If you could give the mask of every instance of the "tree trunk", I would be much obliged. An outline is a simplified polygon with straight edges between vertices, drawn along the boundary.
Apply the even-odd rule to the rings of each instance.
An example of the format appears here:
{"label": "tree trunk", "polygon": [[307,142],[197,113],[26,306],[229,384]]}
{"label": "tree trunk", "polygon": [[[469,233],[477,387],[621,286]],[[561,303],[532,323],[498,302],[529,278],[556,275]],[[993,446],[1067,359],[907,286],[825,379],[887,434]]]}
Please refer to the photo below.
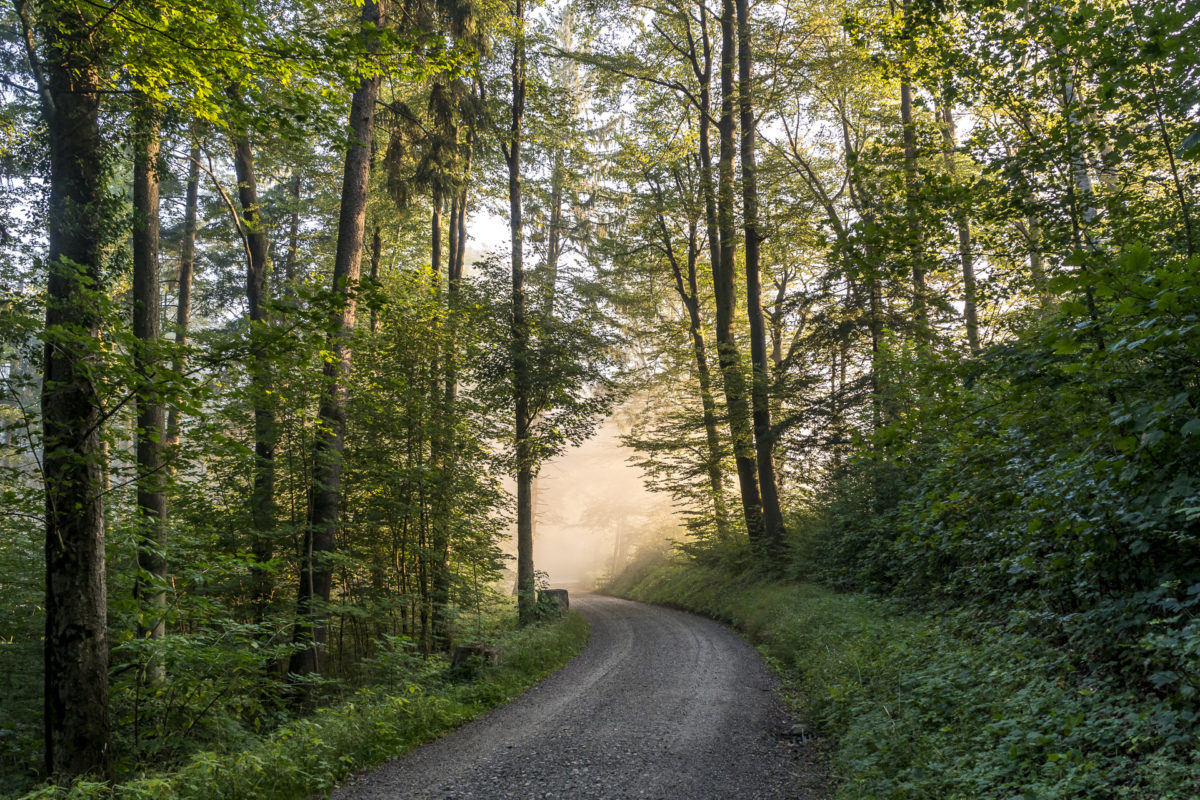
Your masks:
{"label": "tree trunk", "polygon": [[879,431],[883,425],[883,388],[879,374],[881,366],[882,312],[882,295],[878,277],[871,274],[867,279],[869,300],[868,313],[868,324],[870,337],[871,355],[870,385],[871,389],[872,431]]}
{"label": "tree trunk", "polygon": [[[430,462],[437,479],[434,495],[435,506],[432,510],[432,532],[428,558],[430,565],[430,601],[432,608],[431,636],[433,647],[438,650],[449,650],[451,616],[449,612],[451,575],[449,561],[449,544],[453,504],[450,468],[450,449],[452,419],[446,414],[446,361],[452,357],[450,353],[435,351],[431,364],[429,404],[438,411],[431,420],[433,433],[431,440]],[[440,295],[441,278],[443,217],[439,198],[435,197],[431,225],[431,254],[432,272],[436,293]],[[447,312],[442,336],[447,334],[451,311],[447,299]],[[447,249],[451,251],[457,243],[452,236]],[[454,256],[449,252],[447,261],[452,262]],[[440,337],[434,345],[439,348],[442,341]],[[451,262],[447,270],[448,276],[453,267]]]}
{"label": "tree trunk", "polygon": [[[341,486],[347,387],[352,355],[349,340],[355,324],[356,302],[354,291],[360,275],[371,158],[374,112],[381,78],[363,76],[352,97],[349,148],[346,155],[332,286],[342,302],[328,346],[334,357],[324,368],[325,389],[318,410],[320,421],[314,443],[314,470],[304,542],[298,600],[298,620],[294,639],[299,648],[292,656],[288,671],[301,675],[321,671],[328,621],[320,606],[329,602],[332,582],[332,563]],[[361,15],[369,53],[378,47],[377,37],[369,32],[380,28],[385,14],[382,2],[365,1]]]}
{"label": "tree trunk", "polygon": [[[133,332],[138,344],[134,356],[135,368],[140,380],[136,395],[136,448],[138,531],[137,550],[138,572],[134,585],[134,596],[137,602],[137,627],[140,638],[160,639],[165,631],[166,583],[166,495],[164,489],[164,405],[158,389],[157,351],[161,328],[161,303],[159,281],[159,180],[158,165],[160,150],[159,125],[156,111],[146,97],[138,95],[135,100],[134,118],[133,167]],[[148,682],[161,683],[165,678],[165,668],[160,658],[143,666],[143,676]]]}
{"label": "tree trunk", "polygon": [[727,530],[727,511],[724,494],[724,479],[721,464],[720,440],[717,424],[716,404],[711,385],[712,381],[704,335],[703,323],[699,311],[699,299],[697,279],[697,250],[694,245],[697,235],[696,226],[692,224],[690,234],[687,282],[687,292],[690,296],[685,301],[689,314],[689,326],[692,338],[703,411],[708,457],[706,466],[718,533],[724,534]]}
{"label": "tree trunk", "polygon": [[722,104],[719,122],[720,150],[717,203],[717,228],[719,236],[719,260],[713,264],[717,322],[715,330],[719,364],[723,373],[727,410],[747,532],[752,545],[760,545],[764,536],[763,508],[759,492],[757,462],[744,377],[733,325],[736,309],[735,272],[736,263],[736,234],[734,214],[734,117],[735,9],[733,0],[723,0],[721,22],[722,34],[721,79]]}
{"label": "tree trunk", "polygon": [[[456,282],[461,280],[464,266],[467,234],[465,221],[468,197],[468,179],[471,173],[475,135],[475,128],[469,128],[464,146],[465,152],[462,176],[462,186],[457,197],[457,213],[452,216],[450,223],[453,233],[449,268],[451,291],[456,291],[458,287]],[[477,90],[474,96],[478,97]]]}
{"label": "tree trunk", "polygon": [[[266,570],[258,566],[270,560],[274,555],[273,540],[275,521],[275,473],[274,452],[277,435],[274,404],[270,397],[271,379],[270,361],[263,348],[262,335],[267,324],[266,310],[269,243],[259,207],[253,152],[247,135],[240,133],[234,136],[234,163],[248,254],[246,289],[253,355],[250,367],[250,396],[254,414],[255,459],[250,507],[253,536],[251,547],[256,564],[253,570],[252,600],[259,618],[263,616],[271,595],[270,577]],[[238,95],[236,87],[231,87],[228,94],[236,99]]]}
{"label": "tree trunk", "polygon": [[[370,278],[373,284],[378,281],[381,255],[381,231],[380,226],[376,224],[373,231],[370,268]],[[370,308],[370,331],[374,334],[378,332],[378,326],[377,311],[375,307]]]}
{"label": "tree trunk", "polygon": [[737,0],[739,84],[743,213],[745,236],[745,259],[747,304],[751,341],[751,357],[753,370],[752,399],[755,447],[763,513],[764,550],[770,564],[776,564],[781,555],[785,532],[774,462],[774,434],[772,429],[769,401],[769,374],[761,279],[761,236],[758,224],[758,207],[753,96],[753,63],[748,4],[748,0]]}
{"label": "tree trunk", "polygon": [[562,246],[562,216],[563,172],[562,155],[560,151],[556,151],[551,180],[550,216],[548,230],[548,241],[546,265],[547,314],[553,315],[560,257]]}
{"label": "tree trunk", "polygon": [[[694,219],[689,222],[689,231],[686,278],[680,265],[663,215],[661,210],[657,218],[667,257],[672,269],[676,290],[688,313],[689,319],[689,331],[692,341],[702,404],[708,458],[705,463],[718,533],[722,535],[726,532],[726,511],[724,499],[720,446],[714,397],[711,386],[711,375],[699,306],[699,296],[697,280],[698,244],[698,222]],[[661,207],[663,201],[661,193],[654,187]]]}
{"label": "tree trunk", "polygon": [[457,414],[457,340],[459,301],[463,268],[465,237],[465,210],[467,199],[467,182],[470,171],[472,143],[468,136],[466,157],[461,177],[462,189],[455,191],[450,210],[448,232],[446,342],[443,365],[443,391],[441,413],[442,439],[440,507],[437,516],[443,528],[439,533],[436,556],[439,566],[434,575],[434,641],[441,647],[449,646],[451,637],[450,625],[452,617],[450,612],[452,575],[449,566],[449,551],[453,525],[457,443],[456,438]]}
{"label": "tree trunk", "polygon": [[514,18],[516,30],[511,72],[512,82],[512,103],[509,141],[503,146],[509,175],[512,282],[512,309],[511,340],[514,375],[513,386],[515,424],[514,441],[517,487],[518,609],[520,625],[529,625],[535,621],[536,600],[534,571],[532,525],[532,485],[534,470],[530,432],[529,396],[531,380],[529,368],[529,331],[526,316],[526,302],[524,282],[521,177],[521,144],[526,88],[526,59],[524,35],[524,0],[515,0]]}
{"label": "tree trunk", "polygon": [[456,361],[457,322],[456,317],[461,275],[456,265],[458,250],[458,212],[461,195],[456,191],[450,207],[447,249],[447,282],[445,345],[442,368],[442,396],[440,400],[440,487],[435,515],[439,526],[436,532],[435,553],[436,567],[434,575],[434,642],[440,649],[448,649],[451,639],[451,616],[450,609],[452,576],[449,564],[450,538],[453,530],[455,473],[457,376]]}
{"label": "tree trunk", "polygon": [[301,174],[298,167],[292,177],[290,188],[290,198],[291,204],[287,248],[284,266],[284,276],[288,287],[286,291],[291,292],[293,284],[296,278],[296,261],[298,253],[301,186]]}
{"label": "tree trunk", "polygon": [[466,235],[466,225],[465,221],[466,211],[466,192],[464,189],[462,199],[459,206],[456,224],[458,235],[458,240],[457,247],[454,254],[454,264],[460,279],[465,261]]}
{"label": "tree trunk", "polygon": [[916,133],[913,110],[910,60],[915,49],[911,31],[911,0],[903,0],[903,46],[900,93],[905,185],[906,222],[912,273],[914,321],[917,343],[927,345],[931,339],[928,315],[923,234],[919,213],[919,196]]}
{"label": "tree trunk", "polygon": [[[691,65],[699,86],[699,133],[698,152],[710,264],[714,277],[718,276],[721,254],[716,194],[710,141],[711,113],[712,46],[708,31],[707,8],[702,2],[699,7],[700,53],[696,53],[695,40],[689,36]],[[714,396],[711,390],[711,372],[705,355],[702,376],[710,381],[707,393],[701,380],[702,404],[706,393],[711,405],[711,426],[709,422],[710,409],[705,407],[706,438],[709,444],[709,456],[713,462],[709,469],[710,487],[714,487],[714,510],[717,533],[723,537],[728,533],[729,520],[724,493],[724,480],[720,466],[719,439],[716,428],[717,410]],[[690,286],[692,295],[698,307],[699,299],[693,263]],[[704,347],[702,335],[698,343]],[[697,340],[693,337],[694,350]]]}
{"label": "tree trunk", "polygon": [[[959,253],[964,283],[964,315],[969,346],[972,354],[978,353],[980,349],[976,300],[976,280],[972,250],[970,225],[966,210],[965,202],[959,200],[955,205],[953,213],[958,235]],[[952,180],[956,177],[955,153],[956,149],[956,131],[953,110],[948,101],[940,108],[942,125],[943,157]]]}
{"label": "tree trunk", "polygon": [[[182,351],[188,340],[197,222],[200,147],[197,140],[191,147],[186,191],[184,225],[177,285],[175,346],[176,354],[172,367],[174,374],[181,374],[185,366]],[[180,438],[181,416],[177,405],[172,405],[168,413],[166,443],[169,460],[174,458],[173,451],[178,445]]]}
{"label": "tree trunk", "polygon": [[100,439],[102,404],[90,375],[99,345],[100,312],[89,297],[101,286],[106,217],[107,177],[99,127],[99,72],[89,19],[67,12],[41,29],[47,48],[42,109],[49,141],[50,187],[47,223],[49,272],[41,407],[43,420],[43,463],[46,515],[46,624],[44,646],[44,725],[46,771],[61,783],[85,774],[109,775],[111,762],[108,705],[108,649],[103,491],[104,457]]}

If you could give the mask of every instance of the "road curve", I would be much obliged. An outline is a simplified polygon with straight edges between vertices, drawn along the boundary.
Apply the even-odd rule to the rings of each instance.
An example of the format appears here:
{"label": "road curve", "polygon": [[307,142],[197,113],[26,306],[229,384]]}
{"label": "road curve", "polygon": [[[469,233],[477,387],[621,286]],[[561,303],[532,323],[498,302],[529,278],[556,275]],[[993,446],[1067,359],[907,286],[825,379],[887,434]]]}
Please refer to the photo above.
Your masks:
{"label": "road curve", "polygon": [[591,641],[571,663],[509,704],[429,744],[408,753],[372,772],[360,774],[331,795],[342,800],[375,800],[542,798],[597,800],[640,798],[668,800],[742,800],[816,797],[803,787],[819,784],[819,770],[804,758],[809,749],[778,735],[793,728],[774,692],[774,681],[754,648],[717,623],[691,614],[603,596],[577,596],[571,601],[591,625]]}

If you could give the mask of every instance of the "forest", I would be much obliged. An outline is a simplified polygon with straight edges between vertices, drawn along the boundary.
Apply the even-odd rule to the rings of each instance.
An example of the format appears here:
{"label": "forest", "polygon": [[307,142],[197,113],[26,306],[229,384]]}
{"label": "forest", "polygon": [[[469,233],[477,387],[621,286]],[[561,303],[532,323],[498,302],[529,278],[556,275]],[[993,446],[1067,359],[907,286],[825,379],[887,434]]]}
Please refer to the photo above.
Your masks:
{"label": "forest", "polygon": [[[538,601],[538,473],[615,416],[647,486],[671,499],[675,517],[630,535],[597,577],[617,593],[692,608],[740,626],[766,650],[829,747],[835,794],[845,798],[1200,798],[1200,5],[1193,0],[780,0],[11,0],[0,14],[0,797],[304,797],[517,693],[582,647],[586,626]],[[447,678],[448,653],[464,643],[502,644],[511,655],[500,670]]]}

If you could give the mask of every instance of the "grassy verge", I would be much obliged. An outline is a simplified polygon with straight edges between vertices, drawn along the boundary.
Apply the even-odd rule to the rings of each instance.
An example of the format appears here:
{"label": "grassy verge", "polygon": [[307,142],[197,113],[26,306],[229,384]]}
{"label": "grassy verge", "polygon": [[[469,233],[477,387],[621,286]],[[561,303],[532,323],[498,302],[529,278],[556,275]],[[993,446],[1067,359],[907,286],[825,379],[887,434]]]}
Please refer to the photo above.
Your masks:
{"label": "grassy verge", "polygon": [[831,741],[838,798],[1060,800],[1135,798],[1142,800],[1192,800],[1200,797],[1200,752],[1194,739],[1178,736],[1172,709],[1161,700],[1135,695],[1114,677],[1098,675],[1076,660],[1018,632],[973,629],[967,619],[941,620],[899,614],[885,603],[864,596],[840,595],[810,584],[766,582],[680,561],[645,562],[621,577],[609,590],[621,596],[686,608],[730,623],[745,632],[780,670],[810,721]]}
{"label": "grassy verge", "polygon": [[502,665],[481,670],[474,680],[460,683],[449,680],[443,671],[416,676],[414,680],[360,690],[348,701],[283,727],[250,749],[232,753],[200,753],[178,772],[145,776],[115,785],[81,782],[68,789],[45,788],[26,796],[26,800],[89,800],[93,798],[175,800],[233,800],[238,797],[259,800],[290,800],[327,792],[348,774],[384,763],[406,749],[436,737],[510,699],[564,665],[581,649],[588,637],[587,623],[573,612],[560,621],[511,633],[501,642],[505,655]]}

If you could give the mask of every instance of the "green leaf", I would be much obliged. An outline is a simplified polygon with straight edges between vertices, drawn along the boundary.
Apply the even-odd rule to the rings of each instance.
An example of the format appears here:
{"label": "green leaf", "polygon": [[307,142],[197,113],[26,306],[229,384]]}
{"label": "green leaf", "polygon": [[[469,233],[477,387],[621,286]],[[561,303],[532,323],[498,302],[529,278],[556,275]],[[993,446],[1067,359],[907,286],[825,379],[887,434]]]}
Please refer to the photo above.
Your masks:
{"label": "green leaf", "polygon": [[1087,253],[1082,249],[1074,251],[1064,259],[1063,263],[1067,266],[1081,266],[1086,263]]}
{"label": "green leaf", "polygon": [[1177,150],[1177,155],[1182,158],[1192,160],[1200,158],[1200,129],[1197,129],[1187,136],[1183,141]]}

